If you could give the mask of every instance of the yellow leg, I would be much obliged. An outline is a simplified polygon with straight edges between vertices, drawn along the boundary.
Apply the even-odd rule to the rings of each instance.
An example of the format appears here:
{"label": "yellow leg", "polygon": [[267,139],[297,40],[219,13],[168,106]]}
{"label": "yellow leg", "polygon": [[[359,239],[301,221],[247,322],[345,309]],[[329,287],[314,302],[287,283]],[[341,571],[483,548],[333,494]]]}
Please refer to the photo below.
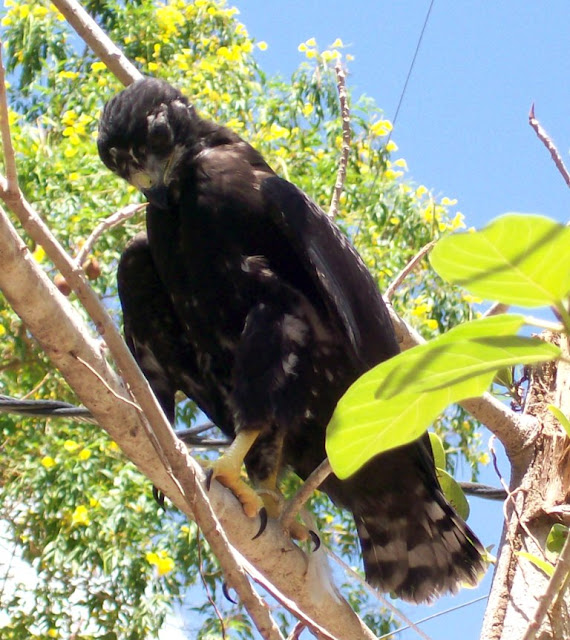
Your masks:
{"label": "yellow leg", "polygon": [[[268,517],[277,519],[280,518],[285,501],[283,496],[277,486],[277,469],[267,478],[259,483],[259,494],[265,506]],[[294,539],[301,541],[307,540],[310,536],[308,529],[302,524],[295,520],[289,527],[289,535]]]}
{"label": "yellow leg", "polygon": [[208,477],[210,482],[214,477],[223,485],[230,489],[242,504],[245,514],[250,517],[255,516],[265,504],[253,488],[248,485],[241,477],[241,468],[245,457],[259,435],[260,430],[254,431],[240,431],[230,446],[222,456],[210,466]]}

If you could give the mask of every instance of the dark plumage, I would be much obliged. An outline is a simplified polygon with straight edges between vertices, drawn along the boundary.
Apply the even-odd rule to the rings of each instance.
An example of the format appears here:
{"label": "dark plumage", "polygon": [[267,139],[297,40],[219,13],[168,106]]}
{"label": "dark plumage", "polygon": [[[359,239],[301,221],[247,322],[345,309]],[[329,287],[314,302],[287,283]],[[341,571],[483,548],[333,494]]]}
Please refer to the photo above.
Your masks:
{"label": "dark plumage", "polygon": [[[325,429],[339,397],[358,376],[399,351],[385,305],[374,282],[354,249],[326,215],[300,189],[276,176],[257,151],[231,131],[199,117],[183,95],[164,81],[146,78],[130,86],[106,105],[101,120],[98,145],[102,161],[113,171],[139,188],[148,197],[147,234],[136,237],[125,249],[119,266],[118,281],[127,341],[169,418],[173,419],[176,389],[187,394],[226,434],[245,444],[240,450],[253,484],[275,489],[278,473],[288,466],[305,479],[325,457]],[[377,457],[346,481],[331,476],[322,487],[336,503],[352,512],[359,533],[367,580],[380,589],[417,603],[458,588],[460,582],[475,583],[483,568],[480,542],[446,501],[437,482],[429,441],[427,437]],[[227,480],[245,505],[239,487]]]}

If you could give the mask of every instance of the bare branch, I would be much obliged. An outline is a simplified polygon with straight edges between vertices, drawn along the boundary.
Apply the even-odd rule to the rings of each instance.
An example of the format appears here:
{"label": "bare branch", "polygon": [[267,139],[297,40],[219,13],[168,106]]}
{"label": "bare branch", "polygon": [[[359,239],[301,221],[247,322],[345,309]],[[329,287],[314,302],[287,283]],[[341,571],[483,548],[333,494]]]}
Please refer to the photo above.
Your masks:
{"label": "bare branch", "polygon": [[111,72],[126,86],[143,77],[140,72],[102,30],[80,4],[75,0],[54,0],[54,4],[78,34],[93,51],[106,65]]}
{"label": "bare branch", "polygon": [[436,240],[432,240],[420,249],[417,253],[407,264],[390,284],[384,293],[384,297],[389,300],[391,299],[395,292],[406,278],[429,252],[437,242]]}
{"label": "bare branch", "polygon": [[563,591],[568,585],[568,576],[570,572],[570,536],[568,536],[565,542],[556,564],[553,575],[551,577],[546,590],[542,597],[540,598],[538,607],[533,618],[528,627],[522,640],[534,640],[546,616],[551,605],[557,597],[562,597]]}
{"label": "bare branch", "polygon": [[500,302],[495,302],[483,315],[483,317],[488,317],[502,314],[507,312],[510,307],[511,306]]}
{"label": "bare branch", "polygon": [[348,102],[348,94],[346,88],[346,79],[345,72],[338,58],[335,66],[335,70],[337,77],[337,83],[341,113],[342,129],[343,133],[342,138],[341,153],[334,190],[328,215],[334,219],[338,214],[340,199],[343,189],[347,171],[347,167],[351,143],[350,114],[350,110]]}
{"label": "bare branch", "polygon": [[570,187],[570,175],[563,161],[561,156],[552,140],[536,118],[533,103],[531,106],[529,113],[529,123],[536,133],[538,137],[543,143],[550,153],[553,160],[558,170],[569,187]]}
{"label": "bare branch", "polygon": [[309,500],[312,495],[331,473],[332,471],[328,458],[324,458],[326,459],[313,471],[290,501],[288,503],[281,516],[281,523],[284,529],[288,530],[298,512],[305,503]]}
{"label": "bare branch", "polygon": [[147,202],[140,204],[129,204],[113,214],[98,224],[93,230],[90,235],[77,254],[75,258],[76,265],[81,266],[91,251],[94,245],[101,236],[108,230],[119,225],[147,207]]}

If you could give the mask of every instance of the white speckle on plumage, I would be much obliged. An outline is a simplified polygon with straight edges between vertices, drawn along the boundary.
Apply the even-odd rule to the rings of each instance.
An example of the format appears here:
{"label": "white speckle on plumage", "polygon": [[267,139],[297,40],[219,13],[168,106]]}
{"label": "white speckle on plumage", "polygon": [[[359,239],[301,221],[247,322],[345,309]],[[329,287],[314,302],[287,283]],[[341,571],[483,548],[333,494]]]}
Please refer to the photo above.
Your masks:
{"label": "white speckle on plumage", "polygon": [[325,372],[325,376],[328,381],[331,382],[334,380],[334,376],[332,372],[328,369],[326,369]]}
{"label": "white speckle on plumage", "polygon": [[308,328],[305,322],[294,316],[286,313],[283,318],[282,326],[282,330],[284,337],[291,341],[301,345],[305,344],[307,336]]}
{"label": "white speckle on plumage", "polygon": [[297,355],[293,353],[289,353],[282,361],[282,366],[283,370],[286,375],[295,375],[295,368],[297,364],[299,359]]}

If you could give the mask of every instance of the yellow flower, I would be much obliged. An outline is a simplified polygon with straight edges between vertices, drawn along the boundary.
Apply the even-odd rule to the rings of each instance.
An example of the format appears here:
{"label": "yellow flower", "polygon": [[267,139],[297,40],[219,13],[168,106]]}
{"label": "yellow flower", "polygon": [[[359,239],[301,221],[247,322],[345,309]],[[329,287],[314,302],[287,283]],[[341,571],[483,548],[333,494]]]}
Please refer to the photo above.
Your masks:
{"label": "yellow flower", "polygon": [[75,441],[71,440],[66,440],[63,445],[64,449],[70,453],[75,451],[79,446]]}
{"label": "yellow flower", "polygon": [[466,226],[464,222],[464,216],[461,212],[457,212],[455,216],[448,226],[452,231],[454,231],[460,228],[465,228]]}
{"label": "yellow flower", "polygon": [[59,636],[58,630],[54,628],[50,628],[47,632],[47,636],[50,638],[58,638]]}
{"label": "yellow flower", "polygon": [[384,177],[388,180],[394,180],[402,176],[404,172],[398,171],[396,171],[390,168],[389,168],[384,171]]}
{"label": "yellow flower", "polygon": [[329,62],[335,59],[339,58],[340,55],[338,51],[325,50],[322,54],[322,57],[325,62]]}
{"label": "yellow flower", "polygon": [[268,47],[267,43],[265,41],[261,41],[257,43],[257,47],[262,51],[266,51]]}
{"label": "yellow flower", "polygon": [[330,47],[333,48],[342,48],[344,45],[341,39],[339,38],[337,38]]}
{"label": "yellow flower", "polygon": [[388,120],[381,120],[372,124],[370,127],[370,131],[372,135],[380,137],[388,134],[392,129],[392,123]]}
{"label": "yellow flower", "polygon": [[88,526],[91,522],[89,516],[89,512],[86,506],[80,504],[74,511],[72,515],[72,526]]}
{"label": "yellow flower", "polygon": [[406,170],[408,170],[407,162],[403,158],[399,158],[401,159],[398,159],[393,162],[394,166],[397,166],[402,168]]}
{"label": "yellow flower", "polygon": [[347,62],[353,61],[356,58],[353,55],[349,54],[348,53],[345,57]]}
{"label": "yellow flower", "polygon": [[427,318],[425,321],[425,325],[431,330],[435,330],[439,327],[438,321],[432,318]]}
{"label": "yellow flower", "polygon": [[149,71],[157,71],[158,67],[158,64],[155,62],[150,62],[149,61],[148,66]]}
{"label": "yellow flower", "polygon": [[309,49],[308,51],[307,49],[305,56],[309,59],[315,58],[317,54],[315,49]]}
{"label": "yellow flower", "polygon": [[417,187],[415,194],[417,198],[420,198],[428,192],[428,189],[423,185],[419,185],[421,186]]}
{"label": "yellow flower", "polygon": [[41,459],[40,463],[47,469],[49,469],[56,465],[56,461],[50,456],[46,456]]}
{"label": "yellow flower", "polygon": [[464,293],[462,296],[463,301],[467,302],[469,304],[479,304],[483,302],[482,298],[472,295],[473,294]]}
{"label": "yellow flower", "polygon": [[456,204],[457,204],[457,199],[451,199],[447,197],[443,197],[441,200],[441,205],[446,206],[452,206]]}
{"label": "yellow flower", "polygon": [[315,38],[311,38],[306,41],[306,45],[309,47],[316,47],[317,44]]}
{"label": "yellow flower", "polygon": [[90,498],[89,503],[90,507],[93,508],[100,506],[100,502],[98,499],[94,498]]}
{"label": "yellow flower", "polygon": [[147,562],[152,565],[156,566],[157,570],[159,576],[163,576],[173,570],[175,565],[174,560],[163,550],[158,554],[154,552],[147,552],[146,557]]}
{"label": "yellow flower", "polygon": [[91,65],[91,69],[94,73],[95,72],[101,71],[106,69],[106,64],[100,61],[97,61],[93,63]]}
{"label": "yellow flower", "polygon": [[46,258],[46,254],[44,248],[40,245],[39,244],[33,254],[34,259],[39,263],[42,263],[45,259]]}
{"label": "yellow flower", "polygon": [[307,45],[305,43],[301,43],[298,47],[298,51],[303,53],[307,51],[308,49]]}
{"label": "yellow flower", "polygon": [[66,158],[70,158],[75,156],[78,152],[78,148],[71,146],[69,146],[64,149],[64,155]]}
{"label": "yellow flower", "polygon": [[58,78],[63,79],[71,79],[71,80],[75,79],[80,76],[78,72],[69,71],[65,70],[63,71],[62,71],[57,74]]}
{"label": "yellow flower", "polygon": [[302,112],[303,116],[308,117],[312,114],[314,110],[314,106],[312,104],[308,103],[302,107]]}
{"label": "yellow flower", "polygon": [[76,181],[80,178],[80,174],[77,172],[73,172],[68,175],[68,180],[71,182]]}
{"label": "yellow flower", "polygon": [[385,146],[386,151],[389,152],[393,152],[398,150],[398,146],[397,145],[393,140],[389,140]]}
{"label": "yellow flower", "polygon": [[67,126],[69,127],[73,125],[77,119],[77,114],[75,111],[71,110],[67,110],[62,116],[62,123]]}
{"label": "yellow flower", "polygon": [[89,459],[91,457],[92,453],[89,449],[85,448],[79,452],[78,456],[81,461],[85,461]]}

